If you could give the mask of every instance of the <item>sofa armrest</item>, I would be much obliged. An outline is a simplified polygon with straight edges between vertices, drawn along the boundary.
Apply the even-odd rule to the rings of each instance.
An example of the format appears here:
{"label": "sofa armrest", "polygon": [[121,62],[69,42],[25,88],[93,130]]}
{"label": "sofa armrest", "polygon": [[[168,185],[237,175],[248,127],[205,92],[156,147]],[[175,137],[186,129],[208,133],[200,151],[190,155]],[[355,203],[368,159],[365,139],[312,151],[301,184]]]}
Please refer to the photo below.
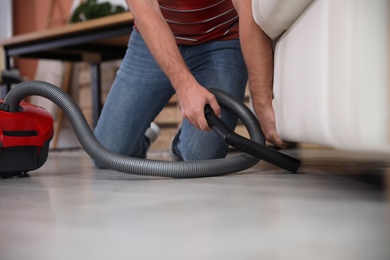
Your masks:
{"label": "sofa armrest", "polygon": [[290,27],[310,4],[314,0],[252,0],[252,8],[253,14],[255,21],[271,39],[275,39],[277,37]]}

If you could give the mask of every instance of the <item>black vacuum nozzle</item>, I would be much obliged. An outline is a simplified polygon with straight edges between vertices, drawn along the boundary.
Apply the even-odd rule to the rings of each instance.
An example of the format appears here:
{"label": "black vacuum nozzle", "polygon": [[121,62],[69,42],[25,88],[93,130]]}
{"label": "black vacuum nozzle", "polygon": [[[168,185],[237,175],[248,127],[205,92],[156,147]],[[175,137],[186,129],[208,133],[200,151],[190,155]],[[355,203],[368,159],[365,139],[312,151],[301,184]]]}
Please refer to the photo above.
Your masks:
{"label": "black vacuum nozzle", "polygon": [[297,173],[299,167],[301,162],[297,159],[267,147],[263,144],[258,143],[248,139],[238,134],[233,131],[217,116],[209,105],[205,105],[205,116],[209,126],[214,132],[218,135],[223,138],[226,143],[244,152],[275,165],[288,171],[293,173]]}

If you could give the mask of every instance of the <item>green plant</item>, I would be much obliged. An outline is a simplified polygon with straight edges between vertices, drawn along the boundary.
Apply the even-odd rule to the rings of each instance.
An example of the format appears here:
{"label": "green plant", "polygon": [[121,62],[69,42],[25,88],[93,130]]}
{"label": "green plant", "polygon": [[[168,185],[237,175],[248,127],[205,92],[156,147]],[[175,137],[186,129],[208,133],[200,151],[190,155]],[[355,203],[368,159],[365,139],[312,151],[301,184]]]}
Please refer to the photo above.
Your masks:
{"label": "green plant", "polygon": [[127,11],[127,9],[120,5],[113,5],[108,2],[98,3],[97,4],[97,0],[87,0],[86,2],[79,5],[75,10],[71,16],[70,23],[75,23],[107,16],[120,13]]}

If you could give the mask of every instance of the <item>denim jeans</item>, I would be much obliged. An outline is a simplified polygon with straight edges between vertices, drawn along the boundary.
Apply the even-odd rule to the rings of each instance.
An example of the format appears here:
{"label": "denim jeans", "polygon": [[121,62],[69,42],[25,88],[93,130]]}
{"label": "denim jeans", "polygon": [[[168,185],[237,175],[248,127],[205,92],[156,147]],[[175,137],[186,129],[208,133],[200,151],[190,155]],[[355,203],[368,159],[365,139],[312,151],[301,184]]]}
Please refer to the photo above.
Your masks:
{"label": "denim jeans", "polygon": [[[147,150],[150,144],[144,134],[149,125],[161,111],[175,93],[169,80],[156,63],[139,33],[135,29],[131,35],[127,51],[106,100],[100,117],[94,132],[101,144],[110,150],[121,154],[145,159]],[[239,40],[229,40],[227,41],[215,41],[193,46],[187,46],[179,45],[179,49],[187,65],[198,82],[203,86],[221,89],[243,101],[247,78],[247,73],[240,47]],[[226,155],[228,147],[221,138],[211,131],[207,132],[198,130],[187,121],[183,120],[182,124],[172,143],[172,150],[180,158],[184,160],[195,160],[221,158]],[[221,118],[234,130],[238,119],[233,113],[221,106]]]}

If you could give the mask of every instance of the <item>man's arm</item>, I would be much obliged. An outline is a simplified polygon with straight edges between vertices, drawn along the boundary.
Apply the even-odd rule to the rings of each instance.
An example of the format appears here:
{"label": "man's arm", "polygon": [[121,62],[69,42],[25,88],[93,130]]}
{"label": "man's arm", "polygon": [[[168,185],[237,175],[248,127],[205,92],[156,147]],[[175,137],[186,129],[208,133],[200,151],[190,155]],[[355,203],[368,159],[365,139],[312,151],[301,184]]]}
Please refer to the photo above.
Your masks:
{"label": "man's arm", "polygon": [[267,141],[279,147],[286,147],[287,143],[283,142],[278,135],[276,131],[275,117],[272,105],[273,93],[273,58],[272,43],[270,39],[254,21],[252,11],[252,0],[232,0],[233,3],[239,15],[239,22],[240,42],[248,72],[249,82],[249,88],[253,102],[253,106]]}
{"label": "man's arm", "polygon": [[206,104],[209,104],[218,116],[220,113],[220,108],[214,96],[197,82],[186,65],[179,51],[174,37],[168,25],[162,15],[157,0],[127,0],[128,6],[134,17],[138,28],[144,40],[156,61],[169,79],[177,94],[182,116],[190,122],[197,128],[203,130],[209,130],[204,114],[204,108]]}

